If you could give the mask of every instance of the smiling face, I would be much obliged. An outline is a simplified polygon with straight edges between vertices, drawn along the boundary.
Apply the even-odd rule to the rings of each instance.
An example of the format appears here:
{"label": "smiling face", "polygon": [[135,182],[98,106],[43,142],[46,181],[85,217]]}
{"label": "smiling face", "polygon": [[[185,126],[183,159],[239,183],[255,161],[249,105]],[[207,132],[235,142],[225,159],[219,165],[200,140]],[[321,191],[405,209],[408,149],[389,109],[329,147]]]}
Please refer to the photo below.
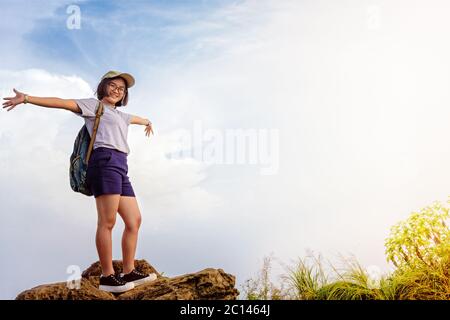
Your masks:
{"label": "smiling face", "polygon": [[98,99],[109,105],[114,106],[126,105],[128,100],[128,93],[126,85],[127,85],[126,81],[120,77],[116,77],[118,78],[106,79],[102,80],[98,86],[97,93]]}
{"label": "smiling face", "polygon": [[117,102],[121,101],[124,96],[126,92],[126,82],[121,78],[116,78],[118,79],[113,79],[109,81],[106,88],[107,92],[107,96],[105,98],[111,105],[115,106]]}

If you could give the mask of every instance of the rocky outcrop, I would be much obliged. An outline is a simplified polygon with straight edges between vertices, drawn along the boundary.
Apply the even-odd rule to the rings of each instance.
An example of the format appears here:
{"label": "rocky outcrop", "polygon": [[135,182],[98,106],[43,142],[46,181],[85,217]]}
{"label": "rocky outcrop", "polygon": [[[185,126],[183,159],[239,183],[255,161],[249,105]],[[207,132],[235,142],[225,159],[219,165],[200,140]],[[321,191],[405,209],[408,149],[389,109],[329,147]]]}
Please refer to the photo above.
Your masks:
{"label": "rocky outcrop", "polygon": [[[221,269],[208,268],[194,273],[182,275],[170,278],[162,275],[158,272],[148,263],[144,260],[136,260],[135,265],[136,269],[142,272],[152,273],[153,272],[157,274],[157,279],[149,283],[139,286],[132,290],[121,294],[113,294],[98,289],[99,279],[101,270],[99,262],[94,263],[82,273],[81,281],[78,282],[79,285],[72,288],[65,282],[41,285],[28,290],[24,291],[17,296],[15,300],[203,300],[219,299],[222,300],[232,300],[237,298],[239,292],[235,287],[235,276],[226,273]],[[122,267],[121,261],[113,261],[113,265],[116,272],[122,272]]]}

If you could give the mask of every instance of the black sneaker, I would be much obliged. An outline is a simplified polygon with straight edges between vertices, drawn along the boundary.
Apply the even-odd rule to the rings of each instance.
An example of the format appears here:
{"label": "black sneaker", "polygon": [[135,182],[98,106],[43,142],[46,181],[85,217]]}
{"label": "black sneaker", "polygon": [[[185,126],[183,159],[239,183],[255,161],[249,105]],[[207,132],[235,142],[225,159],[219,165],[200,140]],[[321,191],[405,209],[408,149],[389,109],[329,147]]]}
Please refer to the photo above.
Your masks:
{"label": "black sneaker", "polygon": [[153,281],[157,279],[157,275],[154,273],[149,274],[143,273],[140,272],[135,269],[133,269],[130,273],[126,274],[121,273],[119,277],[120,277],[120,281],[121,280],[128,283],[133,283],[135,287],[151,281]]}
{"label": "black sneaker", "polygon": [[113,293],[119,293],[124,292],[130,290],[134,288],[134,284],[131,282],[128,283],[122,280],[114,274],[112,274],[106,277],[102,275],[100,277],[100,282],[99,289],[105,291]]}

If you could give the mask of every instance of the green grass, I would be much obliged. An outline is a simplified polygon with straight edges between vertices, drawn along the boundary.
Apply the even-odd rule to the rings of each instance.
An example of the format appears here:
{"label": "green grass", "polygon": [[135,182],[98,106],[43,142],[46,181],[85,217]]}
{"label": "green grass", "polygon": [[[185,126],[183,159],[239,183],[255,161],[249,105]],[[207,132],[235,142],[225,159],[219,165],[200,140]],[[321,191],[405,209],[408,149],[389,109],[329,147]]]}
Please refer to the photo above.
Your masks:
{"label": "green grass", "polygon": [[242,288],[244,299],[278,300],[282,299],[313,300],[450,300],[450,279],[449,275],[450,265],[450,253],[431,266],[425,265],[408,268],[398,269],[387,275],[381,275],[377,281],[369,276],[366,270],[353,258],[344,259],[345,267],[338,269],[329,263],[330,269],[326,269],[321,257],[310,256],[298,260],[293,267],[288,267],[286,273],[281,276],[278,286],[270,281],[271,260],[274,258],[266,257],[261,270],[257,278],[247,280]]}
{"label": "green grass", "polygon": [[450,228],[450,208],[436,201],[431,206],[427,206],[418,212],[412,212],[409,218],[394,225],[391,229],[390,235],[385,241],[387,260],[393,263],[396,269],[392,274],[385,275],[375,274],[369,275],[372,271],[362,267],[354,257],[343,259],[344,267],[339,269],[329,263],[330,268],[326,269],[321,257],[311,254],[295,263],[293,267],[287,267],[286,273],[280,277],[279,285],[272,284],[270,277],[271,261],[273,257],[265,258],[262,269],[256,279],[250,279],[245,282],[241,292],[246,300],[260,299],[337,300],[450,300]]}

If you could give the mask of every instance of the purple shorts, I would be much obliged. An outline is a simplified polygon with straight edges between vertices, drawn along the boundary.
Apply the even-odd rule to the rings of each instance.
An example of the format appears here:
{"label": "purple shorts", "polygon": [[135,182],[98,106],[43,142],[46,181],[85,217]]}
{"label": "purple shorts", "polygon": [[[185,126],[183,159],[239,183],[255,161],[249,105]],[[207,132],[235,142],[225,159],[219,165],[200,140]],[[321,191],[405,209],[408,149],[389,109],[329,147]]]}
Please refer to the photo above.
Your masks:
{"label": "purple shorts", "polygon": [[123,196],[130,196],[135,197],[133,189],[128,176],[127,154],[118,150],[104,147],[98,147],[92,151],[88,164],[86,180],[87,184],[96,198],[101,195],[106,194],[119,194]]}

